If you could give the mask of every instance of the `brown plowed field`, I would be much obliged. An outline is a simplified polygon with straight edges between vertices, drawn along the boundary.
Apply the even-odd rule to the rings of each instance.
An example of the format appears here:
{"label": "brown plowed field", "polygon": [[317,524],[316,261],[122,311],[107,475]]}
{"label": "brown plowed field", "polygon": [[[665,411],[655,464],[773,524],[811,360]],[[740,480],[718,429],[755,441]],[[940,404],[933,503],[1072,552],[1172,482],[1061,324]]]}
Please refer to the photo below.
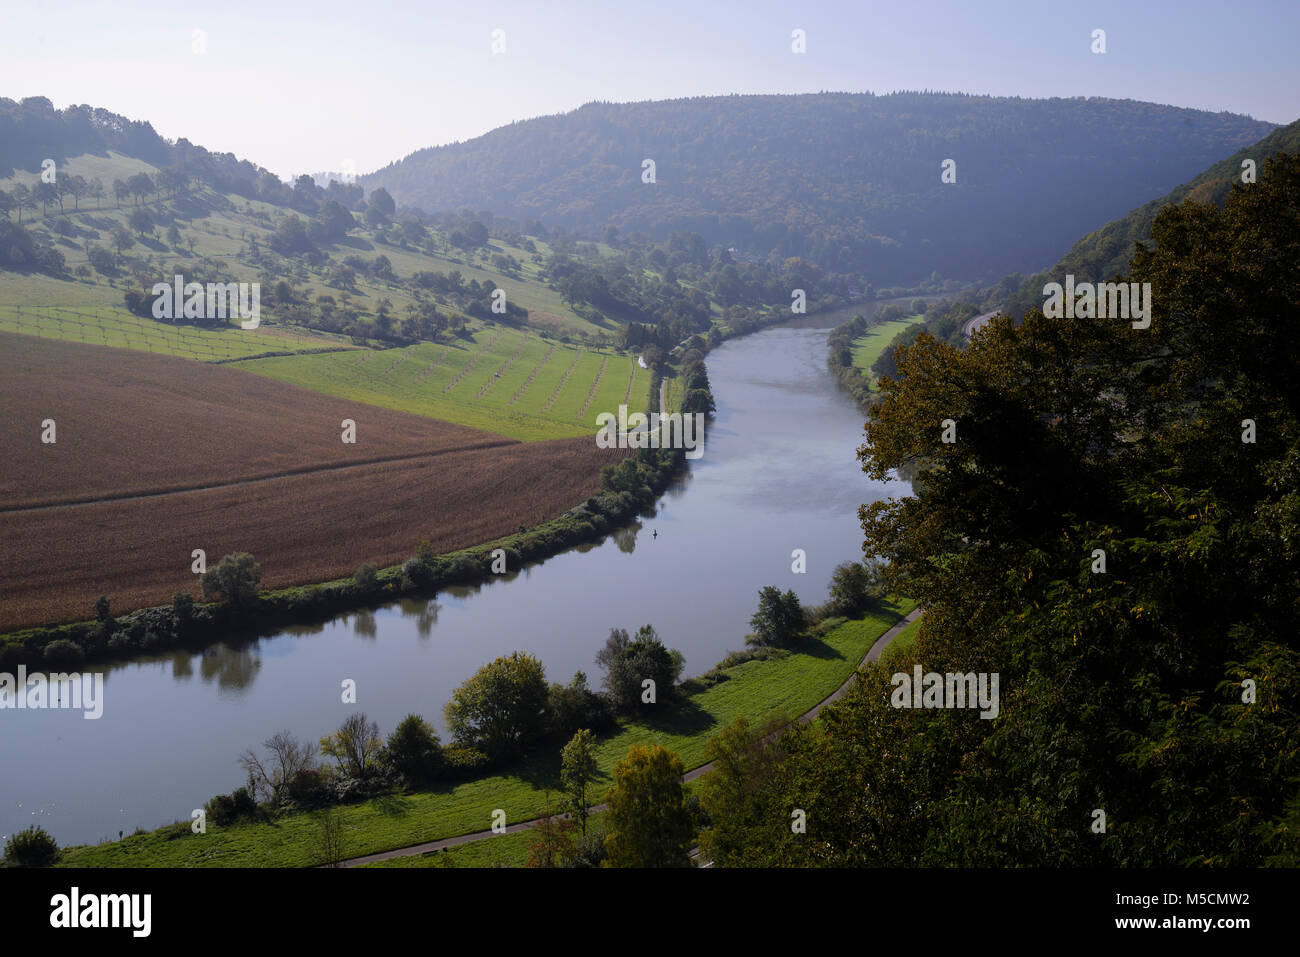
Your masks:
{"label": "brown plowed field", "polygon": [[[514,440],[458,425],[310,392],[230,367],[0,332],[0,452],[0,509],[206,486],[324,466],[384,460],[442,451],[514,444]],[[40,423],[47,418],[56,420],[56,444],[42,444]],[[356,421],[356,444],[343,444],[341,423],[346,417]]]}
{"label": "brown plowed field", "polygon": [[[599,489],[599,467],[629,453],[597,449],[591,437],[525,444],[448,423],[327,397],[236,370],[182,360],[0,333],[0,626],[1,630],[68,618],[90,617],[95,597],[107,593],[115,613],[167,601],[177,589],[197,594],[197,576],[190,571],[192,549],[204,548],[210,564],[233,551],[251,551],[263,569],[263,586],[273,588],[349,575],[360,563],[390,564],[410,556],[425,537],[439,553],[489,540],[573,506]],[[342,444],[339,423],[345,417],[357,421],[357,445]],[[40,421],[57,420],[57,444],[40,444]]]}

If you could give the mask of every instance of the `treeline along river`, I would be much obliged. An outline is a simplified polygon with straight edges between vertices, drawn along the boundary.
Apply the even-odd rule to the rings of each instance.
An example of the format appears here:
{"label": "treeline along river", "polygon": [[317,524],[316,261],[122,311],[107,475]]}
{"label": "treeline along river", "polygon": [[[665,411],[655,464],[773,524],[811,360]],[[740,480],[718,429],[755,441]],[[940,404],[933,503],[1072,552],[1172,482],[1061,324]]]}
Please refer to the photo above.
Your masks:
{"label": "treeline along river", "polygon": [[[702,673],[743,642],[761,585],[793,588],[805,603],[821,603],[834,565],[860,557],[859,504],[908,490],[904,483],[882,486],[867,480],[854,456],[862,438],[862,417],[832,379],[826,367],[827,332],[860,310],[844,310],[803,319],[725,343],[707,357],[719,410],[706,435],[705,453],[638,524],[478,588],[445,590],[432,601],[407,601],[238,645],[219,644],[198,653],[184,651],[105,666],[103,716],[90,721],[74,710],[0,712],[0,836],[38,822],[63,844],[91,842],[189,817],[212,796],[245,783],[237,755],[284,728],[311,742],[332,731],[353,708],[340,700],[344,679],[356,681],[357,707],[376,720],[385,736],[409,712],[420,713],[442,730],[442,711],[454,688],[487,661],[520,648],[541,657],[551,681],[567,682],[580,669],[596,687],[602,678],[592,659],[612,628],[653,624],[664,641],[686,655],[685,676]],[[793,550],[806,551],[807,574],[792,573]]]}

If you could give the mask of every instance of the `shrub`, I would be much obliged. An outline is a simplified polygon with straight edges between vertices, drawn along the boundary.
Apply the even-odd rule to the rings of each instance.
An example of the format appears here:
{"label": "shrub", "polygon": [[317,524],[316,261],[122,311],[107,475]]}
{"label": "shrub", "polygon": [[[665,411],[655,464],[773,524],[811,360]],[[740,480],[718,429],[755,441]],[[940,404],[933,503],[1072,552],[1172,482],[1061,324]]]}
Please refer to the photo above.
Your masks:
{"label": "shrub", "polygon": [[611,629],[609,638],[596,657],[597,664],[606,670],[605,685],[615,710],[620,713],[627,713],[642,708],[643,683],[647,678],[654,681],[656,702],[672,695],[684,665],[684,659],[679,651],[668,649],[658,637],[652,626],[646,625],[639,629],[635,637],[630,637],[625,629]]}
{"label": "shrub", "polygon": [[457,688],[443,710],[446,722],[457,743],[480,749],[495,759],[514,757],[523,752],[529,742],[545,733],[548,725],[548,688],[542,663],[534,656],[521,652],[515,652],[508,656],[502,656],[483,666]]}
{"label": "shrub", "polygon": [[460,583],[477,581],[482,578],[489,567],[473,555],[466,553],[462,553],[451,560],[446,572],[449,580]]}
{"label": "shrub", "polygon": [[416,557],[406,561],[402,567],[404,587],[422,589],[427,588],[433,584],[435,579],[433,568],[422,558]]}
{"label": "shrub", "polygon": [[410,714],[400,722],[387,741],[387,755],[390,766],[408,782],[417,785],[429,783],[437,778],[443,769],[443,751],[438,737],[431,726],[418,715]]}
{"label": "shrub", "polygon": [[328,773],[319,768],[309,768],[300,771],[290,779],[285,789],[285,795],[289,803],[298,808],[317,808],[328,804],[335,800],[337,792],[335,784]]}
{"label": "shrub", "polygon": [[476,748],[458,744],[451,744],[443,749],[444,764],[448,775],[460,778],[471,777],[488,768],[491,763],[486,754]]}
{"label": "shrub", "polygon": [[227,826],[246,819],[255,819],[259,813],[259,808],[253,796],[246,787],[242,787],[227,795],[217,795],[210,799],[205,806],[207,817],[217,826]]}
{"label": "shrub", "polygon": [[4,860],[6,865],[12,867],[52,867],[58,860],[60,852],[57,843],[43,828],[32,826],[11,836],[5,845]]}
{"label": "shrub", "polygon": [[205,572],[199,580],[204,597],[220,597],[233,604],[245,604],[256,598],[261,574],[260,567],[249,553],[235,553],[224,556],[216,569]]}
{"label": "shrub", "polygon": [[353,575],[353,583],[360,592],[368,592],[376,588],[378,577],[378,571],[375,565],[368,563],[364,563],[356,569]]}
{"label": "shrub", "polygon": [[614,719],[608,700],[588,688],[586,675],[579,670],[569,685],[551,684],[548,693],[552,732],[567,739],[580,729],[586,729],[597,733],[613,725]]}
{"label": "shrub", "polygon": [[75,668],[81,665],[85,658],[85,653],[81,646],[67,639],[59,639],[49,643],[44,650],[44,662],[48,667],[60,669]]}

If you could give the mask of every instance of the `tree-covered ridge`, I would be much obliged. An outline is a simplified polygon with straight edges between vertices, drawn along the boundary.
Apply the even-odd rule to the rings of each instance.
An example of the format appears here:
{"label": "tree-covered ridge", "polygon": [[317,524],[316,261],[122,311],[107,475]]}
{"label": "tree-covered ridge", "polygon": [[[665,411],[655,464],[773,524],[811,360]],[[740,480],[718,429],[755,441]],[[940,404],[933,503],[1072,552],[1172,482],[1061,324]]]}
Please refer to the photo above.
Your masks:
{"label": "tree-covered ridge", "polygon": [[[733,740],[742,785],[710,802],[712,820],[732,838],[721,865],[1295,866],[1300,858],[1300,390],[1300,157],[1283,153],[1262,167],[1258,184],[1233,186],[1224,207],[1191,203],[1166,207],[1151,224],[1155,248],[1137,253],[1128,280],[1153,285],[1154,317],[1146,330],[1115,318],[998,318],[964,350],[923,335],[896,355],[900,376],[880,383],[886,398],[872,412],[860,457],[873,479],[913,462],[920,467],[912,496],[862,507],[866,551],[889,561],[886,585],[903,588],[927,608],[911,655],[865,673],[859,689],[829,716],[824,730],[797,728],[773,742]],[[991,721],[963,708],[897,708],[891,670],[910,674],[915,663],[926,672],[999,674],[1001,711]],[[807,834],[791,833],[789,808],[806,811]]]}
{"label": "tree-covered ridge", "polygon": [[101,108],[78,104],[58,111],[47,97],[36,96],[17,101],[0,96],[0,179],[8,178],[16,172],[40,173],[43,160],[52,158],[60,169],[67,160],[87,153],[106,157],[111,150],[171,171],[189,181],[204,182],[215,190],[281,205],[293,205],[294,189],[264,168],[230,154],[214,153],[183,138],[173,142],[160,136],[148,121],[135,121]]}
{"label": "tree-covered ridge", "polygon": [[[630,104],[592,103],[570,113],[514,123],[467,142],[422,150],[363,179],[369,185],[384,185],[400,202],[429,209],[490,208],[503,215],[543,218],[556,225],[595,231],[608,224],[662,238],[675,229],[690,229],[754,255],[809,256],[829,270],[856,273],[865,282],[910,282],[937,272],[946,277],[990,278],[1040,262],[1093,227],[1170,188],[1226,153],[1260,139],[1273,125],[1232,114],[1214,114],[1146,103],[1092,98],[1038,100],[926,93],[708,97]],[[957,161],[956,184],[940,183],[941,165],[946,158]],[[641,181],[645,158],[656,161],[654,185]]]}
{"label": "tree-covered ridge", "polygon": [[1007,314],[1019,318],[1042,301],[1042,286],[1048,282],[1061,281],[1064,275],[1073,274],[1078,282],[1106,280],[1127,269],[1137,243],[1148,242],[1152,236],[1152,224],[1163,207],[1188,200],[1223,205],[1233,184],[1242,182],[1243,161],[1252,159],[1258,172],[1266,159],[1280,152],[1300,153],[1300,121],[1275,130],[1258,142],[1240,150],[1159,198],[1146,203],[1128,214],[1081,238],[1053,268],[1031,277],[1005,299],[994,295],[992,308],[1000,308]]}

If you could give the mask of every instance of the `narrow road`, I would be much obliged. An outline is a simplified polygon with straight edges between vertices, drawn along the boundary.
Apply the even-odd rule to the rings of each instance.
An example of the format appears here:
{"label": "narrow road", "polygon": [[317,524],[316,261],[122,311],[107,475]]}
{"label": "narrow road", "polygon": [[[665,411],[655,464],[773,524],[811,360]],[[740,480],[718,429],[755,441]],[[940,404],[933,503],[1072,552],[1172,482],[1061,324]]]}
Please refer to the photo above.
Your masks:
{"label": "narrow road", "polygon": [[981,328],[991,320],[997,314],[997,310],[975,316],[963,323],[963,333],[968,341],[976,331]]}
{"label": "narrow road", "polygon": [[[498,836],[498,832],[487,830],[349,859],[341,862],[339,866],[350,867],[407,856],[431,854],[453,847]],[[885,647],[905,628],[922,615],[922,609],[917,608],[899,621],[876,640],[866,654],[859,667],[879,658]],[[798,723],[809,723],[828,705],[844,696],[856,681],[856,670],[835,692],[798,717]],[[683,784],[697,779],[713,769],[715,762],[710,762],[682,775]],[[513,833],[534,828],[538,825],[537,819],[507,826],[502,833]],[[591,808],[592,813],[606,810],[607,806],[602,804]]]}

